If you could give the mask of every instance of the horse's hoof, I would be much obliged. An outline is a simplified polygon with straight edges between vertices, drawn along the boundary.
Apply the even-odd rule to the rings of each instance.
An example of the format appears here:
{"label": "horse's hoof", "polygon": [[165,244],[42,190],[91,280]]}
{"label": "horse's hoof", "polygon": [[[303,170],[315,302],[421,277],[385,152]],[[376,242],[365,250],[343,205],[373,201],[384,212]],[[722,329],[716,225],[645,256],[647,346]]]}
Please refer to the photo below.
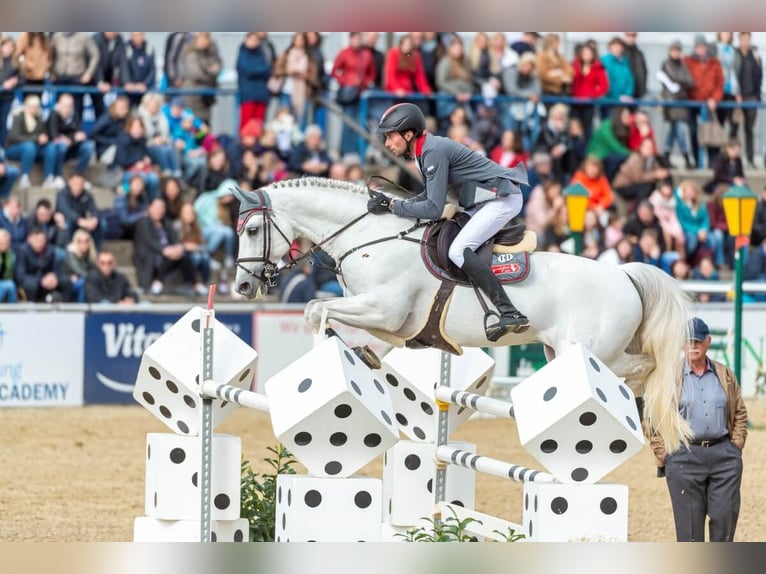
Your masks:
{"label": "horse's hoof", "polygon": [[375,370],[380,369],[382,365],[380,360],[374,351],[367,345],[363,347],[353,347],[352,350],[370,369]]}

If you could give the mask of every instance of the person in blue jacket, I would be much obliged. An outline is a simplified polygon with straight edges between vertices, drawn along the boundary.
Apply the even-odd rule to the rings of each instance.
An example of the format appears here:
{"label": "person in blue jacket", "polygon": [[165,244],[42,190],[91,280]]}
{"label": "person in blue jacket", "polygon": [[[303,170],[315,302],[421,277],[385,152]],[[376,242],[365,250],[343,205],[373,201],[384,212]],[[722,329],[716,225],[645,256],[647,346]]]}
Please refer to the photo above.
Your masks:
{"label": "person in blue jacket", "polygon": [[251,119],[255,118],[263,125],[268,104],[271,96],[266,84],[272,72],[272,65],[270,48],[262,43],[258,34],[254,32],[249,32],[240,46],[237,61],[238,86],[240,98],[240,116],[239,123],[240,131]]}

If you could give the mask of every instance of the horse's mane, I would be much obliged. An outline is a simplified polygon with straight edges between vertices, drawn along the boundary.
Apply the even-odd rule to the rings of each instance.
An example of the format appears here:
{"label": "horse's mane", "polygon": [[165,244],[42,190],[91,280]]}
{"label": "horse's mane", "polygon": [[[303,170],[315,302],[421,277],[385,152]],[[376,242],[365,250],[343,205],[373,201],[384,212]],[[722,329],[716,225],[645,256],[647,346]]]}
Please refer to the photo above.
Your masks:
{"label": "horse's mane", "polygon": [[283,180],[275,183],[270,186],[271,189],[279,189],[301,187],[318,187],[326,189],[339,189],[349,191],[353,193],[360,193],[367,194],[367,186],[347,181],[330,179],[326,178],[308,176],[310,177],[303,177]]}

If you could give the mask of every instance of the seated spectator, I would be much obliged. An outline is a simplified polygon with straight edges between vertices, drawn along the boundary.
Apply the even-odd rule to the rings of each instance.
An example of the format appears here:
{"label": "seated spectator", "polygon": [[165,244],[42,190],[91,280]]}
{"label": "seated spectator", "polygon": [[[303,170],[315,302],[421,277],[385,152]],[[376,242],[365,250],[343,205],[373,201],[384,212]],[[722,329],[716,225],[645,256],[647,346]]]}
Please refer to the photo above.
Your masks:
{"label": "seated spectator", "polygon": [[[720,276],[713,263],[712,258],[708,256],[704,256],[699,261],[697,265],[692,269],[691,279],[699,281],[706,281],[715,282],[720,281]],[[697,292],[696,296],[696,300],[701,303],[716,302],[726,302],[726,295],[722,293]]]}
{"label": "seated spectator", "polygon": [[436,63],[435,76],[436,88],[438,92],[451,96],[451,98],[441,98],[436,101],[436,117],[440,124],[445,123],[448,117],[456,107],[462,107],[468,114],[472,115],[470,102],[474,89],[474,77],[466,58],[462,40],[457,34],[453,34],[449,37],[446,54]]}
{"label": "seated spectator", "polygon": [[691,267],[687,261],[683,259],[676,259],[670,266],[670,275],[675,279],[681,281],[685,281],[691,279]]}
{"label": "seated spectator", "polygon": [[672,184],[667,181],[662,181],[659,186],[649,197],[655,215],[660,224],[662,230],[664,246],[675,251],[684,259],[686,255],[685,246],[685,240],[683,231],[677,217],[677,199]]}
{"label": "seated spectator", "polygon": [[85,300],[84,287],[85,278],[95,266],[96,252],[90,234],[82,229],[78,229],[74,234],[71,241],[66,249],[66,255],[63,262],[63,272],[68,275],[70,281],[72,286],[71,301],[81,303]]}
{"label": "seated spectator", "polygon": [[723,194],[731,187],[725,184],[718,185],[710,200],[706,204],[712,234],[720,235],[723,246],[723,261],[722,266],[733,267],[735,247],[735,238],[729,234],[725,211],[723,205]]}
{"label": "seated spectator", "polygon": [[[532,154],[528,174],[529,186],[521,186],[523,196],[526,203],[532,190],[539,185],[555,178],[552,171],[552,161],[550,155],[546,152],[536,152]],[[526,207],[522,206],[522,215],[524,214]]]}
{"label": "seated spectator", "polygon": [[633,261],[633,244],[626,236],[617,242],[614,247],[608,248],[599,255],[597,259],[600,262],[604,262],[612,264],[619,265]]}
{"label": "seated spectator", "polygon": [[280,302],[285,303],[306,303],[316,298],[316,287],[315,282],[312,276],[312,266],[309,261],[304,260],[289,271],[279,276],[280,294]]}
{"label": "seated spectator", "polygon": [[125,76],[122,80],[132,107],[138,106],[146,92],[155,88],[156,81],[156,72],[155,55],[153,47],[146,42],[144,32],[131,32],[129,41],[125,43]]}
{"label": "seated spectator", "polygon": [[347,170],[346,166],[342,161],[336,161],[331,164],[330,169],[328,174],[328,178],[333,180],[344,181],[346,177]]}
{"label": "seated spectator", "polygon": [[158,194],[159,182],[159,176],[153,168],[146,141],[143,121],[138,116],[133,116],[126,121],[125,128],[118,136],[116,144],[115,164],[124,170],[124,183],[128,182],[131,177],[137,175],[143,179],[150,199],[156,198]]}
{"label": "seated spectator", "polygon": [[[187,255],[190,259],[196,276],[200,281],[195,282],[194,288],[196,293],[202,295],[207,294],[207,287],[210,283],[211,275],[211,256],[208,250],[193,204],[185,201],[181,208],[179,219],[174,224],[174,230]],[[229,292],[226,287],[225,292]]]}
{"label": "seated spectator", "polygon": [[208,134],[208,129],[205,123],[195,116],[191,109],[185,109],[182,98],[174,98],[171,103],[163,107],[163,112],[167,119],[174,145],[181,155],[182,159],[182,168],[184,176],[187,182],[198,190],[203,189],[207,159],[207,152],[202,143]]}
{"label": "seated spectator", "polygon": [[[755,247],[749,252],[744,269],[744,280],[758,282],[766,282],[766,238],[761,243],[761,244]],[[760,302],[766,301],[766,294],[760,293],[753,294],[753,300]]]}
{"label": "seated spectator", "polygon": [[347,167],[346,176],[346,180],[360,185],[366,185],[366,178],[364,169],[360,163],[352,163]]}
{"label": "seated spectator", "polygon": [[230,178],[229,167],[229,162],[225,151],[221,148],[212,151],[208,156],[206,175],[204,185],[199,191],[200,193],[217,189],[223,181]]}
{"label": "seated spectator", "polygon": [[56,104],[47,121],[48,134],[52,145],[56,151],[56,163],[53,172],[55,176],[53,183],[57,189],[61,189],[66,185],[62,176],[64,163],[73,158],[77,159],[76,171],[85,174],[96,146],[93,141],[88,139],[86,134],[81,125],[80,118],[75,115],[74,101],[71,95],[65,93],[60,95]]}
{"label": "seated spectator", "polygon": [[255,158],[257,162],[254,179],[251,180],[253,189],[257,188],[286,179],[288,175],[283,163],[275,153],[271,152],[266,152],[259,158]]}
{"label": "seated spectator", "polygon": [[55,210],[63,215],[69,232],[67,244],[77,229],[83,229],[93,236],[97,251],[99,249],[102,241],[105,224],[96,205],[93,195],[85,189],[86,180],[82,174],[74,173],[68,179],[66,187],[57,193]]}
{"label": "seated spectator", "polygon": [[243,172],[243,156],[247,151],[257,155],[258,145],[258,140],[263,132],[263,126],[257,119],[253,118],[241,128],[238,138],[230,138],[225,148],[230,167],[230,173],[236,177]]}
{"label": "seated spectator", "polygon": [[288,161],[296,147],[300,144],[304,137],[294,117],[287,106],[281,106],[277,110],[272,120],[268,122],[264,131],[259,139],[261,150],[267,149],[271,151],[276,151],[283,161]]}
{"label": "seated spectator", "polygon": [[124,130],[124,126],[130,112],[130,104],[127,96],[121,95],[116,98],[109,107],[106,113],[97,118],[90,132],[90,137],[94,141],[95,145],[96,154],[98,161],[108,167],[114,166],[115,162],[117,147],[117,141],[119,136]]}
{"label": "seated spectator", "polygon": [[614,198],[610,184],[604,174],[602,163],[597,157],[589,156],[585,160],[580,168],[573,176],[570,185],[580,183],[589,193],[588,210],[594,210],[599,217],[607,211],[613,204]]}
{"label": "seated spectator", "polygon": [[134,304],[138,302],[138,296],[131,286],[127,277],[116,268],[116,261],[112,252],[104,250],[97,257],[95,268],[91,270],[84,280],[85,303],[115,303],[123,305]]}
{"label": "seated spectator", "polygon": [[567,168],[572,175],[576,169],[582,164],[587,156],[587,142],[582,124],[579,118],[574,117],[570,117],[568,124],[569,150],[567,156]]}
{"label": "seated spectator", "polygon": [[666,247],[663,238],[662,229],[651,204],[647,199],[639,202],[635,210],[627,216],[623,229],[624,236],[630,240],[632,244],[637,244],[645,229],[652,229],[656,232],[661,250],[665,251]]}
{"label": "seated spectator", "polygon": [[17,288],[14,277],[15,259],[15,255],[11,246],[11,238],[10,234],[7,230],[0,228],[0,303],[16,303],[18,299],[17,294]]}
{"label": "seated spectator", "polygon": [[183,285],[178,291],[189,296],[194,296],[195,273],[192,262],[169,223],[165,219],[165,203],[159,198],[151,201],[146,217],[138,221],[135,228],[133,261],[136,268],[139,286],[144,292],[159,296],[165,289],[165,284],[176,270],[180,270],[183,278]]}
{"label": "seated spectator", "polygon": [[473,123],[470,132],[470,136],[473,140],[478,142],[484,150],[491,150],[499,143],[502,131],[502,127],[501,123],[497,117],[497,111],[495,107],[482,102],[477,105]]}
{"label": "seated spectator", "polygon": [[518,138],[515,131],[508,129],[503,132],[501,138],[500,143],[491,150],[489,157],[498,164],[504,167],[513,167],[519,163],[523,163],[526,167],[530,155],[524,151],[522,139]]}
{"label": "seated spectator", "polygon": [[310,176],[327,177],[329,170],[331,160],[325,149],[321,128],[317,125],[313,124],[306,128],[304,141],[293,150],[288,165],[289,170],[299,175]]}
{"label": "seated spectator", "polygon": [[618,210],[624,214],[632,210],[637,203],[649,197],[661,182],[672,183],[669,169],[663,165],[664,161],[657,156],[653,141],[647,138],[642,143],[638,152],[632,152],[627,159],[620,166],[618,172],[613,181],[615,191],[618,197],[617,206]]}
{"label": "seated spectator", "polygon": [[645,263],[662,269],[669,273],[672,263],[678,258],[678,254],[674,252],[663,251],[660,245],[657,230],[653,228],[645,228],[641,233],[637,243],[634,246],[634,252],[633,261]]}
{"label": "seated spectator", "polygon": [[7,133],[7,119],[12,107],[14,99],[14,92],[20,82],[20,78],[18,56],[15,52],[16,46],[13,38],[7,36],[0,40],[0,146],[4,146]]}
{"label": "seated spectator", "polygon": [[631,114],[629,108],[619,106],[612,109],[609,117],[601,121],[599,125],[594,131],[588,145],[586,153],[598,157],[604,164],[606,174],[608,179],[612,181],[620,166],[631,153],[627,146],[631,119]]}
{"label": "seated spectator", "polygon": [[26,223],[26,228],[31,229],[37,227],[43,230],[46,234],[48,243],[55,248],[62,260],[65,254],[65,250],[69,237],[69,233],[65,218],[61,212],[54,212],[52,202],[46,198],[41,198],[37,202],[33,210],[28,217]]}
{"label": "seated spectator", "polygon": [[171,223],[177,220],[180,215],[180,208],[184,202],[183,193],[183,188],[180,180],[173,177],[163,179],[161,184],[160,193],[160,198],[164,201],[166,209],[166,217]]}
{"label": "seated spectator", "polygon": [[715,264],[719,266],[724,263],[723,258],[723,238],[720,230],[711,230],[708,211],[701,199],[701,190],[695,182],[688,180],[679,185],[680,200],[677,205],[677,215],[685,236],[687,259],[692,265],[704,254],[712,254]]}
{"label": "seated spectator", "polygon": [[133,239],[135,228],[137,221],[146,216],[150,200],[145,188],[145,183],[143,179],[140,175],[132,175],[127,184],[127,190],[117,195],[114,203],[114,207],[118,215],[121,231],[121,239]]}
{"label": "seated spectator", "polygon": [[37,95],[31,94],[25,97],[23,109],[15,115],[7,138],[6,158],[21,162],[21,176],[19,180],[19,189],[29,188],[31,184],[29,176],[35,160],[43,160],[44,181],[46,186],[52,187],[54,181],[55,157],[55,148],[49,145],[50,141],[41,113],[40,99]]}
{"label": "seated spectator", "polygon": [[582,236],[583,242],[583,250],[579,255],[595,260],[605,250],[605,237],[604,228],[600,223],[598,213],[594,210],[588,210],[585,215],[584,227]]}
{"label": "seated spectator", "polygon": [[312,264],[312,277],[318,292],[327,293],[339,297],[343,296],[343,289],[339,282],[335,270],[337,266],[335,260],[319,247],[315,247],[314,253],[310,259]]}
{"label": "seated spectator", "polygon": [[638,151],[643,141],[649,138],[654,145],[654,149],[657,149],[654,131],[648,113],[644,110],[638,109],[633,113],[631,122],[629,126],[628,147],[631,151]]}
{"label": "seated spectator", "polygon": [[12,166],[7,163],[4,149],[0,146],[0,200],[4,200],[9,197],[14,184],[21,174],[20,170],[16,167]]}
{"label": "seated spectator", "polygon": [[607,224],[604,229],[604,246],[606,249],[614,247],[624,236],[623,228],[626,218],[615,211],[609,213]]}
{"label": "seated spectator", "polygon": [[228,279],[229,275],[234,269],[235,254],[237,237],[231,223],[226,216],[230,216],[230,207],[235,199],[233,193],[234,180],[229,179],[222,182],[217,189],[204,192],[195,200],[194,206],[208,251],[211,255],[215,255],[219,248],[223,249],[223,264],[221,268],[219,289],[222,294],[227,294],[229,290]]}
{"label": "seated spectator", "polygon": [[181,177],[181,172],[177,155],[171,136],[169,124],[166,116],[162,111],[163,96],[156,92],[148,92],[143,96],[138,111],[139,117],[143,120],[147,145],[147,152],[153,163],[159,166],[164,176]]}
{"label": "seated spectator", "polygon": [[704,191],[709,194],[713,193],[719,184],[738,185],[745,185],[745,178],[741,153],[741,148],[738,140],[732,138],[716,157],[712,165],[713,173],[712,180],[705,184]]}
{"label": "seated spectator", "polygon": [[470,131],[467,125],[457,125],[450,126],[447,137],[482,155],[486,155],[486,151],[479,142],[473,139],[470,135]]}
{"label": "seated spectator", "polygon": [[48,245],[45,232],[38,228],[30,229],[26,243],[18,250],[15,271],[16,285],[24,291],[28,301],[35,302],[55,302],[70,301],[72,286],[69,278],[62,268],[62,263],[56,256],[53,246]]}
{"label": "seated spectator", "polygon": [[566,211],[566,204],[562,192],[562,186],[560,182],[550,179],[536,186],[532,191],[526,206],[526,214],[525,218],[527,229],[536,233],[541,236],[544,232],[556,219],[561,211]]}
{"label": "seated spectator", "polygon": [[558,245],[562,251],[572,252],[572,247],[570,239],[571,235],[568,224],[568,218],[566,208],[553,211],[552,219],[543,231],[541,239],[541,243],[544,249],[552,245]]}
{"label": "seated spectator", "polygon": [[[449,132],[454,127],[461,127],[466,129],[466,131],[470,131],[472,119],[464,107],[457,106],[452,110],[447,118],[446,122],[442,122],[438,128],[436,133],[449,138]],[[433,118],[434,123],[438,124],[435,118]],[[429,131],[427,127],[426,131]]]}
{"label": "seated spectator", "polygon": [[0,228],[7,230],[10,234],[11,238],[11,244],[14,252],[18,253],[18,251],[26,242],[28,231],[27,223],[22,215],[21,204],[18,196],[12,195],[3,202],[3,208],[0,214]]}
{"label": "seated spectator", "polygon": [[560,181],[565,181],[568,168],[567,159],[567,153],[569,149],[569,139],[567,125],[568,107],[563,104],[556,104],[549,109],[547,121],[540,131],[538,138],[533,147],[533,152],[547,152],[552,159],[552,169],[554,177]]}

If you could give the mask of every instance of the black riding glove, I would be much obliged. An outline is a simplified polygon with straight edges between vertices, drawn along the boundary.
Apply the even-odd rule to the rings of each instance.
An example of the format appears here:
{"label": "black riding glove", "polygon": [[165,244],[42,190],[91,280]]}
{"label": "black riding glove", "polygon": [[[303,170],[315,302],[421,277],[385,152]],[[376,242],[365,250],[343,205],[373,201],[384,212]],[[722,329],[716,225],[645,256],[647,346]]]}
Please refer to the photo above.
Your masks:
{"label": "black riding glove", "polygon": [[373,192],[373,196],[369,200],[367,206],[368,212],[375,214],[384,214],[390,212],[391,199],[382,193],[378,192]]}

